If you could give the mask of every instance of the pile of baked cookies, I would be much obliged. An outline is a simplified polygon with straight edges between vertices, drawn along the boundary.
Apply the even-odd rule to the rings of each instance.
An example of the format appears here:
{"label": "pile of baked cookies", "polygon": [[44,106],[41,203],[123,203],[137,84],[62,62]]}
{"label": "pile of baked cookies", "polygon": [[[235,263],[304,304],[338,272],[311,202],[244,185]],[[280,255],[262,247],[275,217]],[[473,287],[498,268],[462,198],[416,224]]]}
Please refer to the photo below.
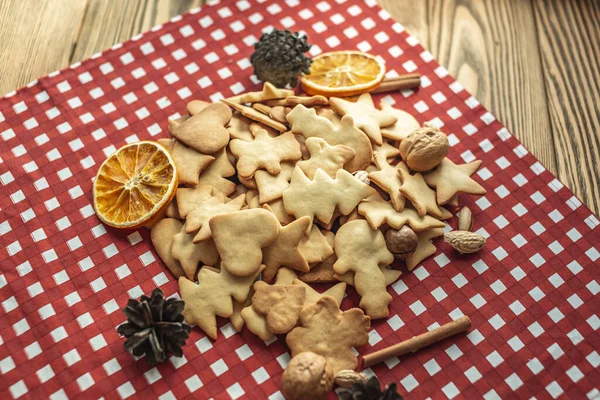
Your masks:
{"label": "pile of baked cookies", "polygon": [[[335,372],[357,368],[357,358],[351,347],[367,344],[371,319],[387,318],[392,297],[385,288],[400,277],[401,271],[390,267],[395,258],[403,259],[409,271],[437,250],[430,240],[443,234],[444,220],[452,218],[458,193],[485,194],[485,190],[471,178],[482,162],[457,165],[447,158],[448,137],[433,125],[422,126],[408,113],[381,102],[378,109],[368,92],[352,99],[317,96],[296,96],[292,90],[278,89],[267,82],[261,91],[246,93],[212,104],[195,100],[187,105],[187,115],[168,124],[172,138],[158,141],[170,151],[177,167],[180,186],[164,217],[152,227],[151,237],[157,253],[178,280],[187,323],[200,327],[210,338],[217,339],[217,316],[229,319],[238,332],[245,327],[265,341],[283,333],[293,356],[307,350],[324,356]],[[338,308],[348,285],[354,286],[360,298],[359,308],[342,311]],[[322,294],[312,287],[312,283],[328,283],[332,286]]]}

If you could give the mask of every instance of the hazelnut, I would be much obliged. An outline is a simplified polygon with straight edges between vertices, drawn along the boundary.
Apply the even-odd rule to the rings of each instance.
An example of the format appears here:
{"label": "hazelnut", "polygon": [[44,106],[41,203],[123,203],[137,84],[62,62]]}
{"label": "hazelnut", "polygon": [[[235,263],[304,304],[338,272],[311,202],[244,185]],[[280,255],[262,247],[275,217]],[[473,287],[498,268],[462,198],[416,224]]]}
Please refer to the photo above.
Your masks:
{"label": "hazelnut", "polygon": [[301,400],[308,399],[313,400],[324,399],[333,387],[334,376],[332,367],[326,363],[326,358],[312,352],[302,352],[293,357],[286,368],[282,376],[281,386],[281,390],[286,399],[291,400]]}
{"label": "hazelnut", "polygon": [[429,171],[437,166],[447,155],[449,143],[446,135],[433,125],[426,124],[425,126],[414,131],[406,138],[401,142],[399,148],[401,156],[411,170],[419,172]]}
{"label": "hazelnut", "polygon": [[418,239],[416,233],[409,227],[405,225],[400,230],[390,229],[385,233],[386,244],[389,251],[393,253],[396,258],[402,259],[417,247]]}

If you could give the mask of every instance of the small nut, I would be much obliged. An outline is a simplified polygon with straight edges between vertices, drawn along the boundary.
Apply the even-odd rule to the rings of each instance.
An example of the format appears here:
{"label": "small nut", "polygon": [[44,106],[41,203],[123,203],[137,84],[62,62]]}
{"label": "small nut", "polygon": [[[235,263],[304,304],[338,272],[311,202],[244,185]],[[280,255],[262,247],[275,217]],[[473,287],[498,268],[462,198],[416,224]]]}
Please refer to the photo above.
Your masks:
{"label": "small nut", "polygon": [[472,231],[473,225],[473,219],[472,214],[469,208],[465,206],[460,211],[458,217],[458,229],[462,231]]}
{"label": "small nut", "polygon": [[293,357],[286,368],[282,376],[281,385],[281,390],[286,399],[290,400],[319,399],[324,399],[333,387],[333,370],[331,366],[327,364],[325,358],[317,354],[310,352],[302,352]]}
{"label": "small nut", "polygon": [[411,170],[419,172],[429,171],[437,166],[447,155],[449,145],[447,137],[442,131],[432,125],[425,126],[414,131],[402,141],[399,147],[401,157],[406,163]]}
{"label": "small nut", "polygon": [[353,175],[359,180],[365,184],[368,185],[370,184],[370,180],[368,177],[368,172],[366,171],[360,170],[353,173]]}
{"label": "small nut", "polygon": [[336,375],[334,381],[338,386],[347,388],[352,387],[353,384],[360,383],[366,383],[368,380],[367,376],[363,373],[352,370],[340,370]]}
{"label": "small nut", "polygon": [[418,239],[416,233],[408,226],[404,225],[400,230],[390,229],[385,233],[386,244],[389,251],[393,253],[396,258],[403,259],[407,254],[411,252],[417,247]]}
{"label": "small nut", "polygon": [[474,253],[478,251],[485,245],[486,241],[485,237],[468,231],[452,231],[444,234],[444,240],[460,253],[465,254],[469,254]]}

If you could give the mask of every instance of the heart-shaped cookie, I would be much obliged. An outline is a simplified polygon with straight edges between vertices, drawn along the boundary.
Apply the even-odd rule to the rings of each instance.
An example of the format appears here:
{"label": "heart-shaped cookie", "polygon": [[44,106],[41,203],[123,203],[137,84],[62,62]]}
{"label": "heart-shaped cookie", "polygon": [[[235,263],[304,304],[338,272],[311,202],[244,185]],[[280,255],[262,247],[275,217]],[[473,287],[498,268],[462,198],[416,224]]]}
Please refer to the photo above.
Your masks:
{"label": "heart-shaped cookie", "polygon": [[231,274],[244,277],[253,274],[260,267],[263,257],[262,248],[272,244],[278,236],[280,224],[275,216],[270,212],[260,208],[255,208],[216,216],[210,219],[209,225],[222,262],[222,267],[228,270]]}

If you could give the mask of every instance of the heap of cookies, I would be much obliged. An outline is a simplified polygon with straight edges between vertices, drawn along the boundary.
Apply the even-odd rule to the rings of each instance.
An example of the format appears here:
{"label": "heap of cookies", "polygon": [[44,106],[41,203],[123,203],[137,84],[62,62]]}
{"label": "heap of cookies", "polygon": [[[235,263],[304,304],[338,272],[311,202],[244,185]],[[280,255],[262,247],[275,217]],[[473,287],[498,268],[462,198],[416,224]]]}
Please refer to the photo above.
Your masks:
{"label": "heap of cookies", "polygon": [[[395,258],[404,260],[409,271],[436,251],[431,239],[443,234],[444,221],[454,215],[448,208],[458,206],[458,193],[482,194],[486,191],[471,178],[482,162],[456,165],[446,157],[449,148],[446,136],[433,125],[421,126],[410,114],[383,103],[377,108],[368,92],[352,99],[319,96],[296,96],[292,90],[278,89],[267,82],[261,91],[246,93],[212,104],[199,101],[188,103],[186,116],[168,123],[172,138],[159,140],[175,161],[179,184],[174,200],[166,208],[165,216],[152,227],[151,237],[157,253],[179,281],[186,322],[202,329],[210,338],[217,339],[217,316],[229,319],[237,331],[245,327],[265,341],[278,334],[285,335],[293,356],[307,350],[323,356],[333,372],[357,369],[357,358],[351,347],[367,344],[371,319],[387,318],[392,297],[385,288],[400,277],[401,271],[390,267]],[[348,285],[354,286],[361,298],[359,307],[344,311],[338,308]],[[332,287],[322,294],[311,287],[312,283],[332,283]]]}

